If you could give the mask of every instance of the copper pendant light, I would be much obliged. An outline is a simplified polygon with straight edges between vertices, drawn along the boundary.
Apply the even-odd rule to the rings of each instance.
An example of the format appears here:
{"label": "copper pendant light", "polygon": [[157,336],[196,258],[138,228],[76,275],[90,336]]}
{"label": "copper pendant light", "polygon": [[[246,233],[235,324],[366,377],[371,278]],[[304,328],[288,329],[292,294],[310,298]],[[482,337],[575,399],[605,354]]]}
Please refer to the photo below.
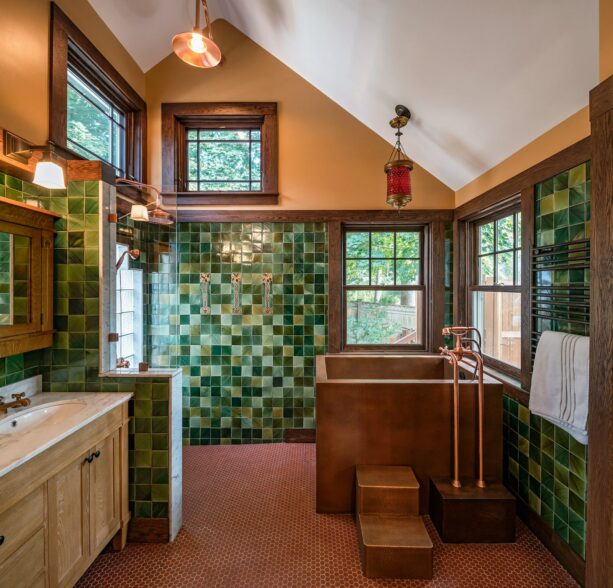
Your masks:
{"label": "copper pendant light", "polygon": [[406,154],[401,144],[400,138],[403,133],[399,130],[407,124],[411,116],[410,111],[405,106],[397,105],[395,109],[396,115],[389,123],[391,127],[396,129],[396,135],[397,139],[393,150],[388,161],[384,166],[384,170],[387,175],[387,204],[399,210],[407,205],[412,199],[411,178],[410,174],[413,169],[413,162]]}
{"label": "copper pendant light", "polygon": [[[206,0],[195,0],[195,25],[192,31],[182,33],[174,36],[172,42],[173,51],[178,57],[186,63],[195,67],[204,68],[210,68],[214,67],[220,63],[222,57],[220,48],[213,40],[212,28],[209,17],[208,8]],[[200,3],[203,7],[206,25],[206,33],[200,26]]]}

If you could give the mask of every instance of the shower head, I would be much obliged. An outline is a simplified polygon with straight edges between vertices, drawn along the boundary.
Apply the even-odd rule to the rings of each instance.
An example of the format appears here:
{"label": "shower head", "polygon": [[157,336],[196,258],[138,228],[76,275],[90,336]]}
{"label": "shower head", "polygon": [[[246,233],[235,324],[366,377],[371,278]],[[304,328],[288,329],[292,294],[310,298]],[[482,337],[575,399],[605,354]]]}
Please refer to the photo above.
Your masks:
{"label": "shower head", "polygon": [[123,252],[119,259],[117,260],[116,265],[116,269],[118,270],[121,266],[123,262],[126,255],[129,256],[130,259],[135,260],[139,258],[140,254],[140,250],[138,249],[131,249]]}

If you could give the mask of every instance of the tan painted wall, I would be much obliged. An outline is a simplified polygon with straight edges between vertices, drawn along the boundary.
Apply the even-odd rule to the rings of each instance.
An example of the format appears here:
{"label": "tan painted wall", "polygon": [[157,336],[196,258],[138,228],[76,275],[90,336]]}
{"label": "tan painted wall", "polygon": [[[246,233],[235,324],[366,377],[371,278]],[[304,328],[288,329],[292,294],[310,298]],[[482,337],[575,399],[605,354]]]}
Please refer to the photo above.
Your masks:
{"label": "tan painted wall", "polygon": [[[219,20],[214,23],[215,38],[222,48],[225,58],[223,66],[210,70],[199,70],[183,63],[172,54],[146,73],[146,87],[149,121],[149,159],[151,180],[154,185],[161,185],[160,104],[166,102],[274,101],[278,103],[279,141],[279,173],[280,207],[284,209],[385,209],[385,177],[383,166],[391,151],[391,145],[369,129],[302,78],[225,21]],[[414,208],[453,208],[454,192],[422,168],[416,167],[413,176]],[[392,111],[381,116],[392,116]]]}
{"label": "tan painted wall", "polygon": [[613,74],[613,0],[600,0],[599,7],[599,52],[600,62],[599,64],[600,78],[601,82]]}
{"label": "tan painted wall", "polygon": [[455,207],[459,206],[545,159],[584,138],[590,134],[590,128],[588,106],[581,110],[548,131],[506,159],[460,189],[455,194]]}
{"label": "tan painted wall", "polygon": [[[0,91],[0,127],[5,128],[33,143],[42,144],[48,139],[49,28],[50,14],[50,0],[2,0],[0,19],[0,72],[2,76],[2,87]],[[89,38],[129,83],[143,96],[145,92],[145,75],[86,0],[57,0],[57,4]]]}

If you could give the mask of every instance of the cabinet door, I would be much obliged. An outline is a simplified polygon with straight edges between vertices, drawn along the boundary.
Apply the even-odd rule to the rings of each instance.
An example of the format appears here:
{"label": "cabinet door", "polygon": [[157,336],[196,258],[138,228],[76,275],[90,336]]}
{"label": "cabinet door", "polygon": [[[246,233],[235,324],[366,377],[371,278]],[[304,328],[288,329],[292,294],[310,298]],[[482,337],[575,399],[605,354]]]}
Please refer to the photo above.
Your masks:
{"label": "cabinet door", "polygon": [[87,567],[89,556],[89,512],[88,508],[89,496],[88,477],[89,465],[86,459],[90,452],[86,452],[48,481],[49,563],[50,586],[55,587],[72,586]]}
{"label": "cabinet door", "polygon": [[93,448],[91,451],[94,458],[89,467],[90,501],[90,542],[92,555],[97,555],[112,538],[119,528],[120,520],[120,473],[119,430],[115,432]]}
{"label": "cabinet door", "polygon": [[45,556],[45,551],[44,530],[41,528],[12,555],[0,566],[0,586],[15,588],[29,588],[45,586],[45,572],[44,568]]}

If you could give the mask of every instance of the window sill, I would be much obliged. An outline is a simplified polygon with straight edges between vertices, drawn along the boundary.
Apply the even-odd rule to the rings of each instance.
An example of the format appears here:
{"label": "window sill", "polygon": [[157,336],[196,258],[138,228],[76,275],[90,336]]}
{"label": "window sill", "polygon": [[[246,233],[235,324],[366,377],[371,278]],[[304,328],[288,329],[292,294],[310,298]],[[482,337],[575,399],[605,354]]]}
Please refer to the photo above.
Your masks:
{"label": "window sill", "polygon": [[[529,404],[529,393],[521,388],[521,384],[519,380],[489,366],[484,366],[484,374],[485,374],[498,381],[503,384],[503,393],[514,398],[515,399],[526,406]],[[474,369],[474,364],[469,361],[464,360],[460,363],[460,367],[472,373]]]}
{"label": "window sill", "polygon": [[168,205],[174,199],[175,205],[276,205],[279,201],[279,194],[275,192],[197,192],[185,192],[167,193],[163,194]]}

